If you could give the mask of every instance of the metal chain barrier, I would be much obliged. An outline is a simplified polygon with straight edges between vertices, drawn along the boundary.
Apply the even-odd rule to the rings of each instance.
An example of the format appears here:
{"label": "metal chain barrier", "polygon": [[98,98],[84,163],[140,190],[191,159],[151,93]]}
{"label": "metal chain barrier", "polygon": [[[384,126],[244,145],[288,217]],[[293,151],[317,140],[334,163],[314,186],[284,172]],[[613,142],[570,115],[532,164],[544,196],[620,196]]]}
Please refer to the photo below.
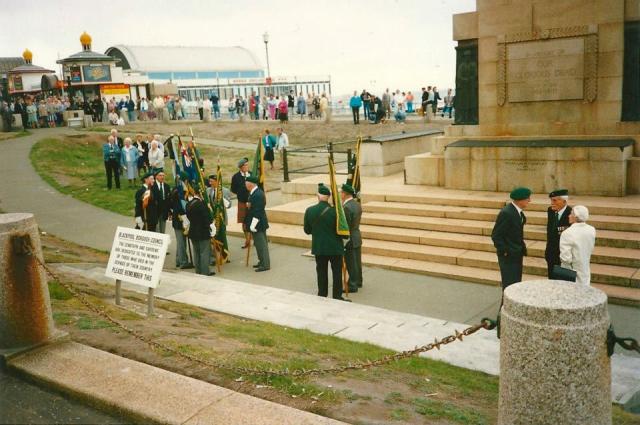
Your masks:
{"label": "metal chain barrier", "polygon": [[335,374],[353,370],[362,370],[381,366],[404,359],[410,358],[448,344],[457,341],[462,341],[465,336],[470,336],[481,329],[490,330],[496,329],[497,322],[487,318],[482,319],[478,324],[469,327],[460,332],[456,330],[454,334],[445,337],[441,339],[436,339],[431,343],[413,349],[384,356],[378,359],[352,363],[341,366],[334,366],[326,368],[302,369],[291,370],[287,369],[263,369],[235,366],[203,359],[197,356],[182,352],[175,348],[151,339],[136,330],[125,325],[115,319],[101,307],[91,303],[83,293],[58,277],[47,265],[34,254],[29,245],[27,255],[31,255],[49,276],[60,284],[66,290],[79,300],[81,304],[113,325],[153,348],[173,354],[182,358],[205,366],[228,371],[243,375],[268,376],[281,376],[300,377],[314,375]]}
{"label": "metal chain barrier", "polygon": [[614,352],[615,346],[617,344],[623,348],[630,351],[635,351],[640,354],[640,346],[637,340],[633,338],[629,337],[618,337],[615,333],[612,325],[610,325],[607,334],[607,345],[608,355],[612,356]]}

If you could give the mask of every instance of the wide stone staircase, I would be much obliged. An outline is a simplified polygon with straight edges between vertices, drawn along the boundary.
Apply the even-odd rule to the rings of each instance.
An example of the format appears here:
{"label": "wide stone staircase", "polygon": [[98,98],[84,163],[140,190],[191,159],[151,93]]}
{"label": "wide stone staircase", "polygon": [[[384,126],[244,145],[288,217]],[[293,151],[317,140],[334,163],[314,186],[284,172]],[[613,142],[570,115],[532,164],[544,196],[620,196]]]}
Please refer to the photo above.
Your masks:
{"label": "wide stone staircase", "polygon": [[[490,236],[496,215],[505,202],[504,195],[487,196],[472,192],[441,191],[433,193],[418,190],[417,193],[384,193],[364,194],[362,199],[363,213],[361,227],[363,238],[363,261],[365,265],[485,284],[500,285],[500,276],[497,259]],[[589,207],[591,215],[589,223],[597,228],[596,246],[592,258],[592,284],[606,292],[612,302],[640,306],[640,204],[610,202],[600,199],[582,202]],[[274,242],[310,248],[310,237],[304,234],[302,226],[305,208],[316,202],[313,197],[267,209],[270,222],[269,239]],[[538,198],[533,201],[526,213],[528,219],[525,228],[529,256],[524,259],[524,280],[546,277],[547,269],[544,257],[546,233],[546,199]],[[240,233],[235,225],[229,229],[230,233]]]}

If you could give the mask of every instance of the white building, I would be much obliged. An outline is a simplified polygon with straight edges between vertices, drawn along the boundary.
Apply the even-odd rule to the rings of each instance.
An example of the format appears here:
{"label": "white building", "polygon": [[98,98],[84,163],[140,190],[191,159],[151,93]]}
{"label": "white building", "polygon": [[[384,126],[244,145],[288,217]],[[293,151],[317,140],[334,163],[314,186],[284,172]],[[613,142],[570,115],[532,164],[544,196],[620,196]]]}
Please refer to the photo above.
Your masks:
{"label": "white building", "polygon": [[171,83],[177,85],[179,94],[189,100],[207,97],[216,92],[221,99],[227,99],[233,95],[239,95],[246,98],[254,91],[262,96],[269,93],[282,94],[293,90],[297,93],[331,93],[330,76],[298,77],[266,77],[262,65],[253,53],[243,47],[201,47],[116,45],[107,49],[104,54],[118,60],[125,73],[132,72],[147,76],[152,83],[159,84]]}
{"label": "white building", "polygon": [[57,78],[54,71],[32,64],[33,54],[26,48],[23,54],[24,64],[16,67],[7,72],[8,90],[10,96],[17,96],[27,94],[35,94],[41,92],[43,80],[45,81],[46,89],[56,89]]}

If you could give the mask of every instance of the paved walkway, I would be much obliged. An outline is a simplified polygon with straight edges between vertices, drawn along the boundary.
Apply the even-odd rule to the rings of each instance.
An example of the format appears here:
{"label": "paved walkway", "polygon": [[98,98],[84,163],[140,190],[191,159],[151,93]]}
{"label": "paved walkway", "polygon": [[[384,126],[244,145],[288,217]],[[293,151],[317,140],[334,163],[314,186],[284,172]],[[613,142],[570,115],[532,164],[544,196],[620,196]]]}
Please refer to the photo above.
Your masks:
{"label": "paved walkway", "polygon": [[[168,272],[164,271],[155,292],[156,296],[163,299],[179,302],[254,320],[266,321],[297,329],[306,329],[317,333],[336,336],[353,341],[370,343],[396,351],[403,351],[432,342],[436,338],[441,338],[462,330],[469,325],[419,315],[399,312],[355,303],[348,303],[294,291],[252,284],[220,278],[210,278],[183,272]],[[495,375],[499,374],[499,342],[495,331],[481,331],[463,340],[424,354],[424,356],[458,366]],[[629,393],[635,393],[640,383],[640,358],[616,354],[612,358],[612,399],[616,401],[622,399]],[[104,277],[105,269],[101,267],[74,265],[61,265],[61,271],[72,273],[106,284],[114,285],[114,280]],[[146,294],[146,288],[124,283],[126,289]]]}

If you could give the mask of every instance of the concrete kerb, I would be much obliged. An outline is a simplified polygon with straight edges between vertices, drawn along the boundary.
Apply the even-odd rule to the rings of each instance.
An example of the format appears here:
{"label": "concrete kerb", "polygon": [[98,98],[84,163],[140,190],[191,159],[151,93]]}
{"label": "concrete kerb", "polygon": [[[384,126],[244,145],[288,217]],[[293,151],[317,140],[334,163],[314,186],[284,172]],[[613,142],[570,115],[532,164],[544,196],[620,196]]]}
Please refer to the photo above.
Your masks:
{"label": "concrete kerb", "polygon": [[246,424],[337,425],[341,422],[239,393],[201,381],[118,356],[80,344],[68,342],[44,347],[16,357],[9,362],[9,369],[23,377],[61,392],[97,408],[107,411],[115,411],[139,423],[170,424]]}

